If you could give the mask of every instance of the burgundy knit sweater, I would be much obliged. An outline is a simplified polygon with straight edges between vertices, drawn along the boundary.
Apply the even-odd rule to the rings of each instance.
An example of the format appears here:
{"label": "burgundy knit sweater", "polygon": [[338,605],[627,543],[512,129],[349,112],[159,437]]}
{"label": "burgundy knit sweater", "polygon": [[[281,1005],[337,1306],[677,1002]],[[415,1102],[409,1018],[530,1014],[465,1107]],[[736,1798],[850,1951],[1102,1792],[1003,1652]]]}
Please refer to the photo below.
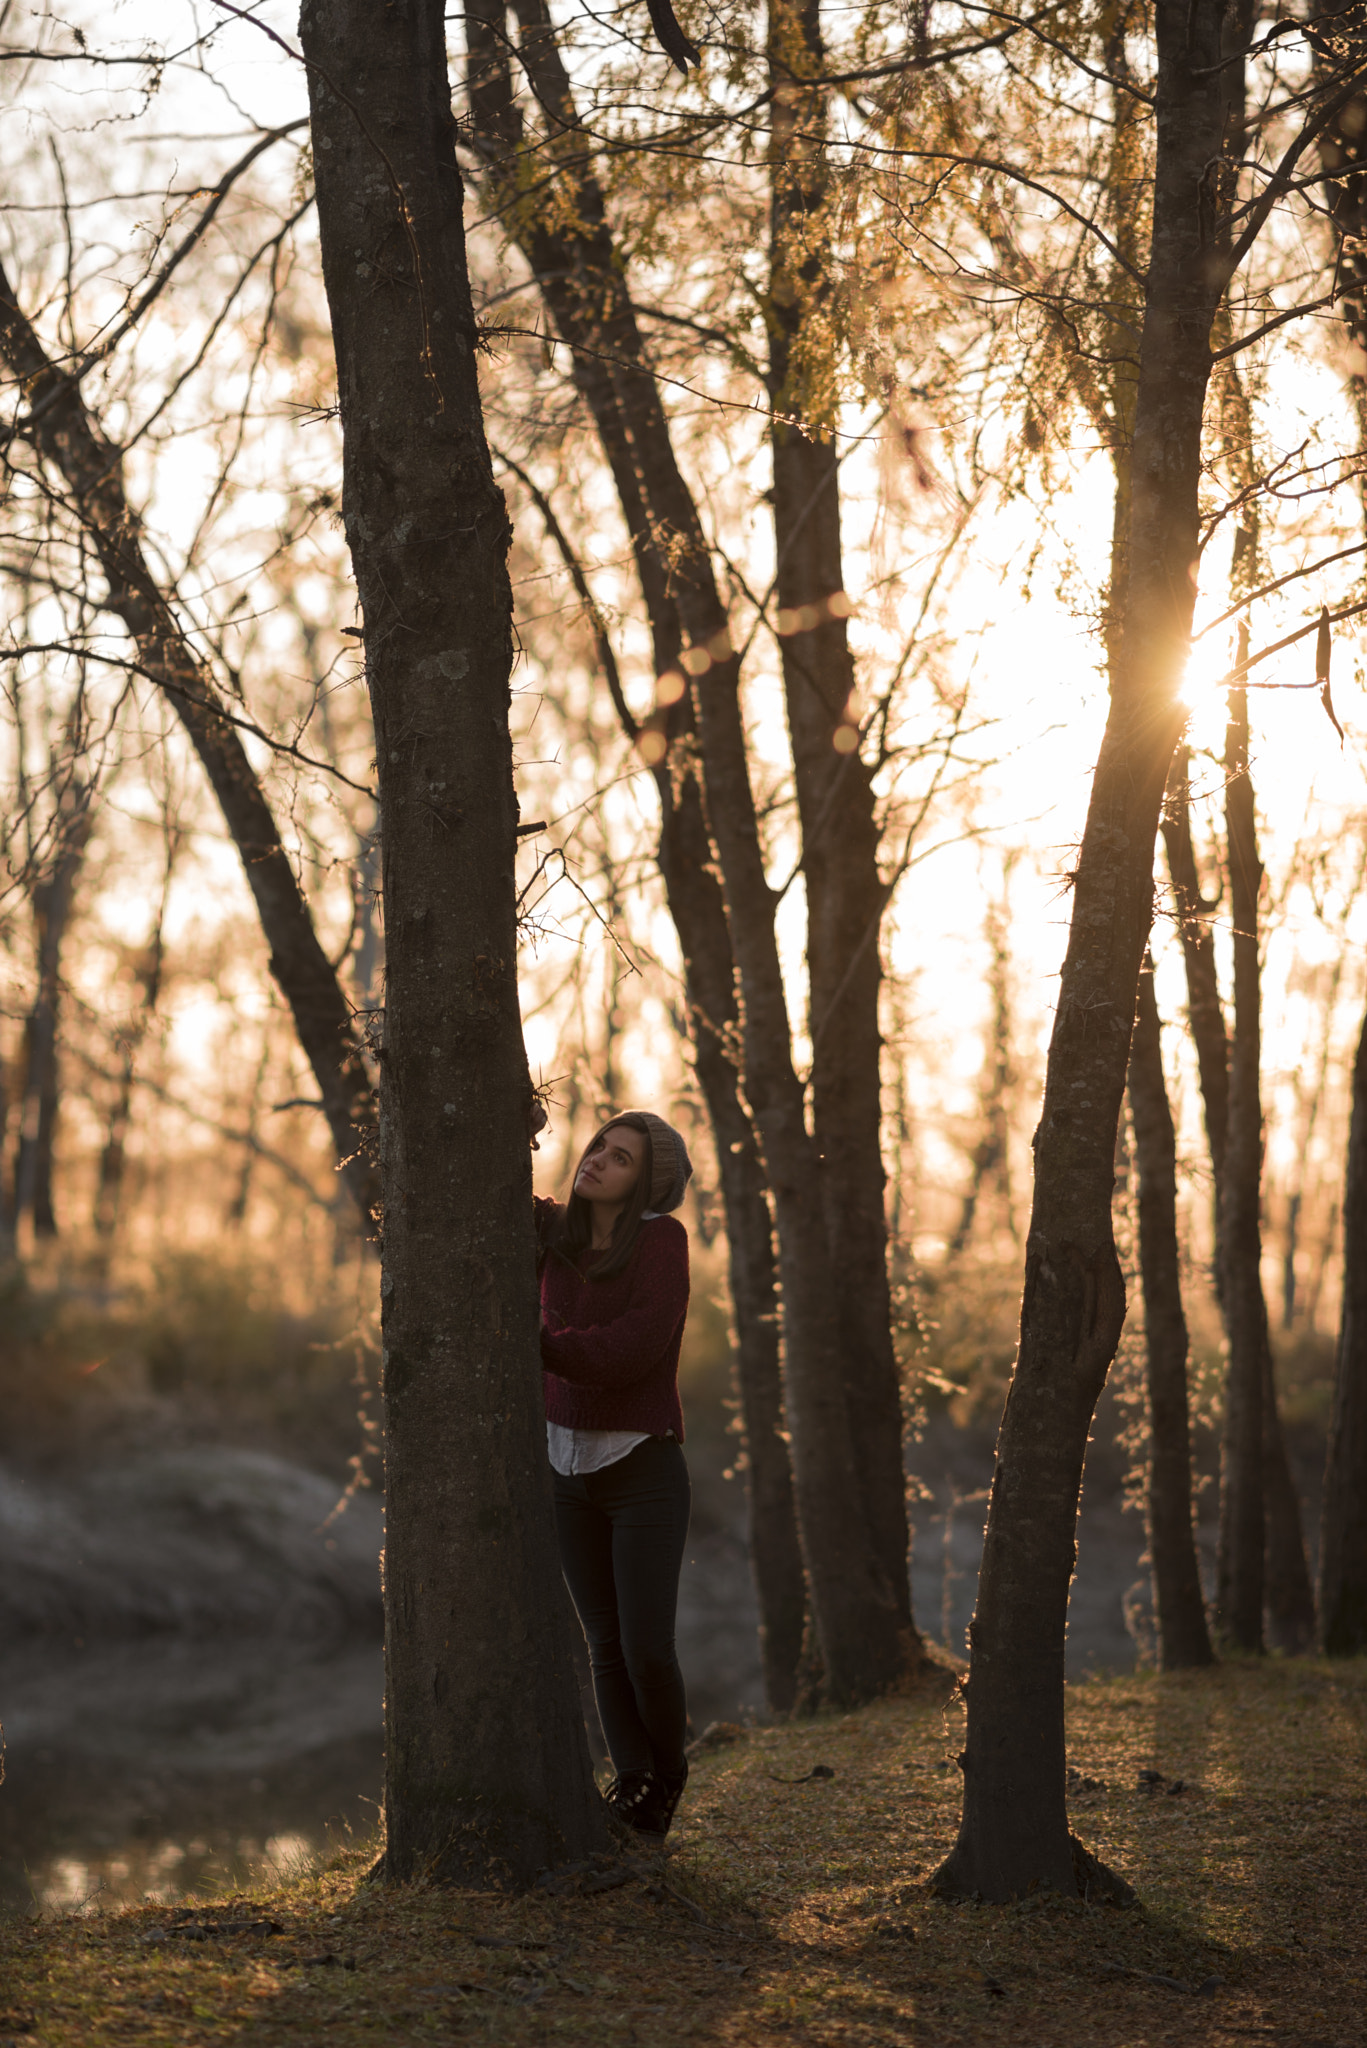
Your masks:
{"label": "burgundy knit sweater", "polygon": [[[645,1220],[626,1268],[606,1280],[593,1279],[591,1255],[581,1253],[579,1265],[551,1251],[544,1260],[541,1283],[543,1377],[547,1420],[568,1428],[641,1432],[684,1440],[683,1416],[677,1386],[678,1361],[689,1296],[688,1236],[684,1226],[671,1215]],[[558,1213],[555,1203],[537,1199],[538,1225],[543,1238],[552,1232]]]}

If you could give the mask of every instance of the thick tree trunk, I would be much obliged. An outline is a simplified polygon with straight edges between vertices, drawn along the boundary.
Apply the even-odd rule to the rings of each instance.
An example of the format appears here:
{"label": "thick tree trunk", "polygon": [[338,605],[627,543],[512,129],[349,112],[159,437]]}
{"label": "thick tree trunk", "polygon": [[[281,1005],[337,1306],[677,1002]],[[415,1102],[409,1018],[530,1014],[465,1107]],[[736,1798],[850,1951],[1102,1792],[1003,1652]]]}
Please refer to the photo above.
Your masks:
{"label": "thick tree trunk", "polygon": [[1354,1067],[1351,1116],[1345,1175],[1343,1293],[1336,1365],[1334,1401],[1328,1447],[1321,1527],[1319,1583],[1320,1640],[1327,1655],[1352,1656],[1367,1652],[1367,1024],[1364,1020]]}
{"label": "thick tree trunk", "polygon": [[514,868],[517,818],[508,717],[512,651],[507,514],[485,448],[441,0],[305,0],[300,26],[308,77],[324,278],[332,317],[344,442],[344,516],[361,601],[379,777],[387,952],[380,1123],[385,1222],[382,1285],[386,1430],[386,1870],[393,1879],[517,1884],[604,1841],[605,1821],[591,1778],[553,1532],[541,1402],[528,1131],[532,1097],[518,1010]]}
{"label": "thick tree trunk", "polygon": [[1226,279],[1211,250],[1209,166],[1221,159],[1226,116],[1221,82],[1223,7],[1212,0],[1158,0],[1154,214],[1136,404],[1127,577],[1109,711],[1074,879],[1072,918],[1047,1066],[1016,1367],[1001,1424],[971,1645],[963,1814],[958,1842],[938,1878],[945,1891],[1000,1900],[1046,1884],[1066,1893],[1112,1885],[1069,1835],[1065,1795],[1064,1644],[1082,1469],[1090,1421],[1124,1322],[1124,1287],[1110,1227],[1114,1148],[1127,1071],[1138,981],[1152,914],[1153,854],[1166,775],[1185,717],[1178,690],[1189,639],[1198,545],[1198,489],[1211,322]]}
{"label": "thick tree trunk", "polygon": [[573,135],[573,158],[564,170],[574,201],[556,210],[557,227],[519,200],[513,170],[522,132],[501,58],[504,12],[495,1],[469,10],[473,108],[494,181],[505,180],[504,208],[561,335],[575,350],[576,380],[593,414],[619,489],[652,622],[667,595],[688,648],[710,831],[721,868],[731,946],[744,995],[744,1085],[773,1199],[779,1247],[787,1405],[802,1546],[828,1690],[835,1701],[869,1697],[896,1681],[913,1665],[920,1648],[872,1554],[843,1383],[830,1256],[813,1147],[805,1125],[802,1086],[796,1074],[774,925],[774,898],[764,871],[738,698],[738,668],[697,509],[678,468],[656,380],[647,362],[597,182],[583,161],[584,144],[548,16],[537,0],[520,3],[524,63],[550,123]]}
{"label": "thick tree trunk", "polygon": [[27,1219],[36,1238],[52,1238],[58,1233],[53,1190],[54,1145],[60,1105],[58,1037],[62,987],[61,959],[77,881],[91,829],[88,791],[81,791],[59,828],[58,843],[49,872],[33,886],[32,895],[37,944],[35,998],[26,1021],[24,1039],[24,1087],[21,1101],[12,1211],[17,1230]]}
{"label": "thick tree trunk", "polygon": [[813,1132],[830,1252],[846,1396],[856,1461],[875,1554],[906,1626],[911,1623],[908,1526],[900,1377],[892,1339],[881,1135],[880,928],[889,895],[878,868],[879,832],[870,777],[859,756],[842,560],[839,467],[830,414],[830,355],[811,339],[823,329],[820,301],[832,277],[828,226],[827,91],[806,83],[824,69],[818,0],[771,0],[768,33],[770,87],[771,277],[767,310],[776,573],[782,670],[800,823],[806,903]]}
{"label": "thick tree trunk", "polygon": [[[1319,1638],[1326,1655],[1345,1656],[1367,1652],[1367,1024],[1365,1020],[1354,1067],[1343,1211],[1343,1288],[1336,1362],[1334,1402],[1327,1453],[1321,1523],[1319,1573]],[[1359,352],[1367,345],[1367,95],[1359,95],[1345,105],[1319,146],[1322,167],[1340,174],[1327,190],[1338,243],[1338,271],[1345,288],[1340,304],[1346,326]],[[1360,441],[1367,442],[1367,384],[1360,365],[1348,379],[1359,419]],[[1349,15],[1336,33],[1362,43],[1362,21]]]}
{"label": "thick tree trunk", "polygon": [[1176,1143],[1162,1063],[1160,1023],[1150,965],[1141,976],[1128,1079],[1138,1178],[1139,1250],[1144,1301],[1151,1442],[1147,1495],[1148,1535],[1158,1628],[1160,1669],[1169,1670],[1202,1666],[1213,1662],[1194,1538],[1189,1411],[1187,1383],[1188,1334],[1182,1302],[1176,1208]]}
{"label": "thick tree trunk", "polygon": [[209,668],[198,655],[150,566],[122,482],[120,450],[105,440],[86,411],[79,382],[51,363],[0,269],[0,355],[23,384],[25,404],[18,430],[43,459],[65,478],[69,505],[89,534],[108,585],[105,607],[122,620],[137,649],[138,663],[171,703],[203,766],[244,869],[270,954],[269,965],[290,1007],[298,1036],[317,1082],[339,1161],[364,1220],[370,1225],[378,1207],[378,1182],[369,1139],[374,1114],[372,1085],[353,1028],[351,1006],[317,938],[307,904],[260,784]]}

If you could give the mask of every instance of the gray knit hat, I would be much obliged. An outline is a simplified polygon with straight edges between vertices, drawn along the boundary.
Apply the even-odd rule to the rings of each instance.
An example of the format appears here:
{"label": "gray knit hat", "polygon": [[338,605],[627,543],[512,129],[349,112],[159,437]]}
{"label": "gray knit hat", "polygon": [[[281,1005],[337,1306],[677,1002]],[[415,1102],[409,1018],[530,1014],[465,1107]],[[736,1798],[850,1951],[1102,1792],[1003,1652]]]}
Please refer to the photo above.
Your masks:
{"label": "gray knit hat", "polygon": [[667,1214],[677,1209],[682,1202],[693,1168],[685,1143],[680,1133],[659,1115],[648,1111],[627,1111],[647,1126],[652,1147],[652,1175],[647,1208],[654,1214]]}

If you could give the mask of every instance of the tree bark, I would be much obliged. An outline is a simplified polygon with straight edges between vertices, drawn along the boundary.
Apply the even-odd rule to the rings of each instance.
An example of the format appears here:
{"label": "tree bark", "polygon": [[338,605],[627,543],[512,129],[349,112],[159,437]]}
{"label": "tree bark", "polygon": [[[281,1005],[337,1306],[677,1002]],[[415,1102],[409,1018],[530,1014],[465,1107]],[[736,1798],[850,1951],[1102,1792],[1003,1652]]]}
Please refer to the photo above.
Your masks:
{"label": "tree bark", "polygon": [[1184,742],[1175,753],[1161,827],[1178,915],[1188,991],[1188,1016],[1197,1058],[1201,1098],[1216,1191],[1216,1223],[1218,1236],[1219,1190],[1223,1181],[1229,1117],[1229,1050],[1224,1011],[1219,990],[1213,931],[1208,915],[1217,905],[1202,896],[1191,832],[1189,788],[1189,750]]}
{"label": "tree bark", "polygon": [[824,69],[819,0],[771,0],[769,15],[771,274],[767,309],[779,645],[801,832],[801,862],[806,894],[812,1125],[831,1262],[846,1401],[873,1549],[905,1626],[911,1626],[908,1520],[900,1375],[892,1341],[881,1131],[880,932],[888,895],[878,864],[880,836],[869,772],[859,757],[842,556],[839,466],[831,413],[834,367],[814,336],[826,331],[821,302],[832,284],[826,142],[829,90],[816,82]]}
{"label": "tree bark", "polygon": [[104,607],[121,619],[136,647],[140,667],[171,703],[203,766],[244,869],[270,954],[270,967],[290,1008],[302,1048],[314,1073],[339,1161],[364,1220],[371,1227],[378,1209],[378,1182],[369,1139],[374,1117],[372,1085],[353,1028],[351,1006],[318,940],[310,912],[257,776],[208,666],[198,655],[148,561],[122,482],[120,450],[104,438],[87,411],[79,382],[51,362],[0,268],[0,354],[23,385],[24,405],[16,430],[66,481],[70,508],[87,529],[109,587]]}
{"label": "tree bark", "polygon": [[1188,1334],[1182,1302],[1176,1208],[1176,1143],[1162,1063],[1160,1024],[1150,964],[1141,975],[1128,1081],[1138,1175],[1139,1251],[1144,1301],[1151,1444],[1147,1494],[1148,1534],[1158,1628],[1160,1669],[1167,1670],[1204,1666],[1213,1662],[1194,1538],[1189,1410],[1187,1382]]}
{"label": "tree bark", "polygon": [[[730,941],[743,993],[743,1073],[775,1211],[781,1280],[786,1393],[799,1524],[827,1689],[837,1702],[869,1697],[903,1677],[921,1648],[873,1556],[843,1383],[830,1257],[813,1147],[805,1125],[802,1086],[793,1067],[788,1017],[774,926],[774,898],[764,871],[738,698],[738,664],[695,503],[678,468],[658,387],[644,351],[597,180],[591,170],[549,18],[537,0],[519,4],[523,60],[550,127],[571,139],[554,227],[518,198],[514,167],[522,129],[501,56],[504,10],[492,0],[468,12],[475,122],[496,187],[502,177],[504,218],[523,250],[558,330],[574,351],[576,380],[596,421],[618,487],[653,626],[666,599],[686,640],[710,832],[721,870]],[[667,642],[656,627],[657,661]]]}
{"label": "tree bark", "polygon": [[794,1704],[807,1605],[806,1587],[784,1417],[774,1245],[764,1172],[751,1122],[741,1099],[733,1047],[739,1026],[730,940],[697,780],[681,775],[676,794],[667,772],[659,774],[662,817],[659,862],[685,961],[697,1073],[713,1130],[727,1220],[730,1283],[736,1334],[737,1381],[746,1443],[750,1552],[760,1614],[760,1644],[768,1703],[775,1712],[787,1712]]}
{"label": "tree bark", "polygon": [[971,1643],[963,1812],[958,1843],[937,1878],[942,1890],[1000,1900],[1045,1884],[1066,1893],[1128,1890],[1092,1864],[1068,1830],[1065,1783],[1064,1642],[1082,1469],[1091,1418],[1124,1322],[1125,1291],[1111,1229],[1114,1144],[1127,1073],[1139,975],[1152,914],[1153,854],[1166,775],[1185,717],[1178,690],[1189,639],[1198,546],[1198,490],[1211,323],[1227,278],[1211,247],[1209,166],[1222,160],[1226,108],[1221,86],[1223,6],[1208,0],[1158,0],[1154,209],[1136,402],[1126,583],[1108,715],[1076,869],[1069,935],[1047,1065],[1016,1365],[1001,1426]]}
{"label": "tree bark", "polygon": [[1272,1647],[1286,1655],[1304,1655],[1313,1649],[1316,1638],[1316,1609],[1305,1544],[1301,1504],[1294,1480],[1279,1411],[1268,1315],[1264,1298],[1262,1348],[1263,1402],[1263,1482],[1266,1520],[1265,1593],[1268,1633]]}
{"label": "tree bark", "polygon": [[1219,1274],[1228,1341],[1216,1614],[1219,1633],[1233,1646],[1250,1651],[1262,1650],[1265,1571],[1265,1523],[1263,1469],[1265,1311],[1261,1287],[1260,1193],[1262,1141],[1259,1080],[1260,1044],[1257,901],[1263,873],[1257,850],[1253,792],[1248,769],[1247,692],[1232,689],[1225,755],[1228,862],[1234,959],[1234,1027],[1229,1066],[1228,1120],[1224,1169],[1219,1190]]}
{"label": "tree bark", "polygon": [[517,1004],[516,817],[509,724],[512,599],[506,560],[511,530],[484,441],[441,0],[305,0],[299,27],[308,76],[324,279],[333,325],[344,448],[343,513],[357,581],[377,751],[387,950],[380,1126],[385,1215],[382,1288],[386,1433],[386,1872],[392,1879],[515,1884],[605,1841],[605,1821],[592,1781],[556,1553],[542,1419],[528,1128],[533,1100]]}
{"label": "tree bark", "polygon": [[[663,819],[657,859],[683,954],[697,1075],[713,1131],[727,1221],[730,1286],[735,1323],[737,1380],[746,1445],[750,1552],[760,1616],[759,1636],[767,1699],[773,1712],[787,1712],[794,1704],[807,1608],[807,1595],[784,1413],[775,1255],[765,1176],[753,1126],[742,1100],[736,1052],[740,1026],[729,929],[696,775],[661,764],[654,770]],[[692,725],[691,704],[686,697],[678,708]]]}
{"label": "tree bark", "polygon": [[[1367,94],[1359,92],[1341,105],[1318,139],[1318,153],[1322,170],[1333,175],[1325,190],[1334,230],[1336,249],[1335,277],[1342,294],[1338,302],[1344,322],[1360,350],[1367,345],[1367,249],[1363,240],[1367,224]],[[1347,48],[1358,63],[1367,42],[1360,7],[1352,0],[1348,6],[1326,9],[1315,17],[1320,34],[1308,37],[1315,51],[1315,70],[1324,81],[1330,81]],[[1362,420],[1367,381],[1360,366],[1347,380]]]}
{"label": "tree bark", "polygon": [[1335,1372],[1334,1400],[1327,1454],[1321,1529],[1319,1583],[1320,1640],[1326,1655],[1351,1656],[1367,1652],[1367,1024],[1364,1020],[1354,1067],[1343,1211],[1343,1293]]}
{"label": "tree bark", "polygon": [[868,1699],[895,1683],[913,1667],[920,1646],[871,1544],[844,1383],[832,1266],[815,1153],[805,1122],[804,1090],[792,1063],[790,1026],[774,921],[774,895],[765,873],[739,697],[739,666],[693,509],[650,492],[651,507],[679,547],[678,596],[685,629],[709,664],[695,681],[709,823],[718,852],[742,994],[745,1087],[758,1130],[776,1214],[784,1321],[785,1379],[799,1516],[826,1691],[835,1704]]}
{"label": "tree bark", "polygon": [[[1327,1450],[1321,1524],[1319,1572],[1319,1638],[1326,1655],[1351,1656],[1367,1651],[1367,1024],[1365,1020],[1354,1066],[1343,1210],[1343,1287],[1335,1370],[1334,1402]],[[1323,169],[1339,174],[1327,190],[1337,243],[1338,274],[1346,287],[1340,303],[1345,324],[1360,353],[1367,343],[1367,94],[1349,100],[1319,144]],[[1357,410],[1361,440],[1367,440],[1367,382],[1359,353],[1358,366],[1346,379]],[[1362,23],[1344,9],[1345,19],[1335,32],[1362,47]]]}
{"label": "tree bark", "polygon": [[[1187,978],[1189,1016],[1197,1056],[1201,1095],[1215,1190],[1216,1283],[1223,1310],[1226,1262],[1222,1251],[1230,1121],[1230,1048],[1218,983],[1212,930],[1204,915],[1216,907],[1201,896],[1191,837],[1186,748],[1179,748],[1170,779],[1163,829],[1170,873],[1179,914]],[[1279,1649],[1298,1654],[1313,1640],[1313,1595],[1306,1563],[1300,1504],[1291,1476],[1277,1402],[1267,1315],[1259,1270],[1257,1281],[1259,1307],[1263,1498],[1265,1530],[1264,1595],[1273,1642]],[[1230,1549],[1226,1512],[1233,1503],[1222,1488],[1222,1556]],[[1255,940],[1253,965],[1256,985],[1258,976]],[[1252,788],[1249,780],[1248,799],[1251,818]]]}

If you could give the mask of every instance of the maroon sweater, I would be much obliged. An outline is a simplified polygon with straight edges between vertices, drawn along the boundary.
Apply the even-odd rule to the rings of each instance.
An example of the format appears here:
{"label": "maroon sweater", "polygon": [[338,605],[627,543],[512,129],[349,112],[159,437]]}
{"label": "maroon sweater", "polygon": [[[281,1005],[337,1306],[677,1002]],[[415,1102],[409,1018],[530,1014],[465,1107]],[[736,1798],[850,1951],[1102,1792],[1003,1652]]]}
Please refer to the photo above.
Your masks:
{"label": "maroon sweater", "polygon": [[[605,1281],[592,1278],[592,1259],[583,1253],[578,1266],[551,1251],[544,1260],[541,1283],[543,1376],[547,1419],[567,1428],[632,1431],[685,1438],[677,1382],[678,1361],[689,1296],[688,1234],[682,1224],[670,1215],[645,1220],[626,1268]],[[549,1236],[558,1212],[554,1202],[536,1200],[540,1231]]]}

